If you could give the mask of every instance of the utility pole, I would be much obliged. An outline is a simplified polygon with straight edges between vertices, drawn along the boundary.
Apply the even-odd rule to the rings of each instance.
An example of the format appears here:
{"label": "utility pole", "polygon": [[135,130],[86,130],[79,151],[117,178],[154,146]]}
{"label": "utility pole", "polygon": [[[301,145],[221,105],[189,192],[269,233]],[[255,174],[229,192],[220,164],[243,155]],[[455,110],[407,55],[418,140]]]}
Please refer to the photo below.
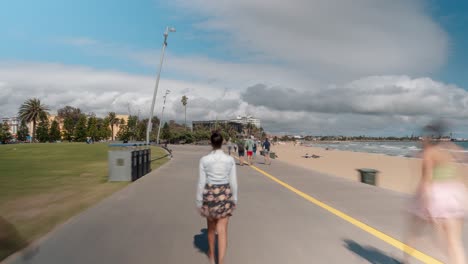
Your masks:
{"label": "utility pole", "polygon": [[150,141],[150,132],[152,128],[152,119],[154,114],[154,110],[155,104],[158,88],[160,77],[163,62],[165,50],[167,46],[167,40],[169,32],[176,32],[175,28],[171,28],[167,27],[164,33],[164,40],[161,53],[160,59],[160,63],[159,67],[156,81],[155,86],[152,103],[150,111],[150,115],[148,119],[147,129],[146,134],[146,144],[149,145]]}
{"label": "utility pole", "polygon": [[158,145],[160,142],[160,132],[162,124],[163,118],[165,107],[166,100],[167,96],[170,92],[170,90],[166,90],[164,97],[163,108],[162,107],[162,112],[159,125],[158,130],[157,137],[157,141],[156,141]]}

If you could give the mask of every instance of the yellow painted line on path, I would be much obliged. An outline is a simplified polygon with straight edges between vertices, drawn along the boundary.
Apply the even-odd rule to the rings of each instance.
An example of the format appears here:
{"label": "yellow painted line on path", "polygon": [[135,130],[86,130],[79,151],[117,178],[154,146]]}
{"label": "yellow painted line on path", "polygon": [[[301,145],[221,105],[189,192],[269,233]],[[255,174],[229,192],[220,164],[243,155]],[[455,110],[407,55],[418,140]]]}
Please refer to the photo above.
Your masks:
{"label": "yellow painted line on path", "polygon": [[360,221],[330,206],[303,192],[282,181],[277,178],[253,165],[250,165],[251,168],[255,170],[291,191],[295,193],[303,198],[308,201],[322,208],[346,221],[356,226],[370,234],[378,238],[400,250],[413,257],[425,263],[434,264],[441,264],[443,263],[430,256],[425,254],[410,246]]}

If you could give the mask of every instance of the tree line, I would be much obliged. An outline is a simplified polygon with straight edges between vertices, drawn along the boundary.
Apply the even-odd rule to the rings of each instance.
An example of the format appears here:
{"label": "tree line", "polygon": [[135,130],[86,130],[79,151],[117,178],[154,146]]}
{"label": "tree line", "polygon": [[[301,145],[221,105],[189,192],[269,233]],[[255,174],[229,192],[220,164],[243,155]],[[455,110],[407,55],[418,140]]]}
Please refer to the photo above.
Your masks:
{"label": "tree line", "polygon": [[[31,142],[53,142],[61,140],[72,142],[84,142],[89,139],[93,141],[98,141],[111,139],[132,140],[144,140],[148,119],[139,120],[138,116],[129,116],[128,120],[118,118],[115,112],[109,112],[107,116],[103,117],[97,117],[94,113],[86,114],[79,108],[68,106],[58,109],[57,114],[54,120],[50,120],[49,108],[38,99],[34,98],[26,101],[19,109],[19,116],[21,123],[17,137],[18,141],[26,141],[26,136],[31,136]],[[32,123],[32,128],[31,134],[28,130],[27,123]],[[159,119],[153,118],[153,124],[159,123]],[[115,137],[115,130],[119,131]],[[158,127],[153,126],[153,131]],[[4,123],[2,127],[6,127]]]}
{"label": "tree line", "polygon": [[[54,120],[50,119],[50,108],[42,103],[39,99],[33,98],[26,101],[20,106],[18,114],[20,121],[17,136],[18,141],[27,141],[29,135],[31,142],[55,142],[61,140],[72,142],[84,142],[88,140],[97,141],[105,140],[138,141],[144,141],[146,138],[146,132],[148,119],[141,119],[137,116],[131,115],[126,119],[122,119],[118,118],[115,112],[110,112],[104,118],[98,117],[93,113],[87,114],[83,113],[81,109],[72,106],[68,106],[58,109],[57,114]],[[162,125],[160,138],[165,142],[172,143],[190,143],[209,140],[213,131],[209,128],[198,128],[193,131],[189,130],[187,126],[185,117],[184,124],[179,124],[172,120]],[[235,140],[240,134],[233,127],[226,124],[217,124],[214,130],[220,132],[225,139],[230,139]],[[251,124],[247,124],[243,129],[242,134],[249,135],[254,135],[258,138],[265,138],[265,133],[262,128],[258,128]],[[0,125],[0,141],[4,143],[10,141],[13,137],[10,132],[10,128],[6,122]],[[160,121],[157,117],[153,117],[150,137],[150,141],[156,141]],[[186,107],[188,98],[184,96],[181,101],[184,107]],[[33,131],[29,131],[27,124],[31,124]]]}

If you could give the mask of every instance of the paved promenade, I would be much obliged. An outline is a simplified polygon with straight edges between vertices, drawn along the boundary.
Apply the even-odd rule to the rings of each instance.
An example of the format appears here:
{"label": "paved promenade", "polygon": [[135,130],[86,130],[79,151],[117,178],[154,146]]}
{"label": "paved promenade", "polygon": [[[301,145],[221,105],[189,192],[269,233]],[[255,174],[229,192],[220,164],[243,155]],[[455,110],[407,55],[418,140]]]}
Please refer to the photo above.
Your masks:
{"label": "paved promenade", "polygon": [[[405,226],[403,208],[408,199],[405,195],[358,183],[351,182],[290,166],[274,159],[272,165],[254,164],[257,169],[246,166],[238,167],[239,193],[239,205],[230,221],[227,264],[343,263],[370,263],[387,264],[400,263],[403,253],[398,247],[398,241],[402,241]],[[185,146],[170,146],[173,150],[174,158],[164,166],[118,192],[64,224],[39,241],[37,253],[27,259],[18,254],[5,263],[62,264],[104,263],[121,264],[208,263],[205,253],[207,249],[205,223],[195,209],[194,199],[198,174],[198,162],[200,157],[209,152],[209,147]],[[420,260],[414,259],[412,263],[422,263],[421,259],[429,260],[433,257],[443,261],[441,254],[432,244],[426,242],[432,238],[427,236],[419,249],[428,255],[419,255]]]}

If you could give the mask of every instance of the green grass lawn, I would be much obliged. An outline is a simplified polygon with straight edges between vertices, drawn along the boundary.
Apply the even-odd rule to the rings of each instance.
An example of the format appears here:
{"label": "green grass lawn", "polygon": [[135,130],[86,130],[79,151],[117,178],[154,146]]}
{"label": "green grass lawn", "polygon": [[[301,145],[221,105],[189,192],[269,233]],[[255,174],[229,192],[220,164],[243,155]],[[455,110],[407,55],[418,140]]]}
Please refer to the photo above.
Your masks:
{"label": "green grass lawn", "polygon": [[[56,144],[26,144],[0,145],[0,260],[18,249],[26,241],[31,241],[50,231],[54,227],[128,184],[124,182],[107,182],[108,173],[107,154],[108,148],[106,144],[58,143]],[[165,155],[164,150],[152,146],[152,159]],[[169,160],[165,158],[152,163],[152,168],[154,169]],[[7,241],[3,234],[15,234],[10,236],[11,241]]]}

